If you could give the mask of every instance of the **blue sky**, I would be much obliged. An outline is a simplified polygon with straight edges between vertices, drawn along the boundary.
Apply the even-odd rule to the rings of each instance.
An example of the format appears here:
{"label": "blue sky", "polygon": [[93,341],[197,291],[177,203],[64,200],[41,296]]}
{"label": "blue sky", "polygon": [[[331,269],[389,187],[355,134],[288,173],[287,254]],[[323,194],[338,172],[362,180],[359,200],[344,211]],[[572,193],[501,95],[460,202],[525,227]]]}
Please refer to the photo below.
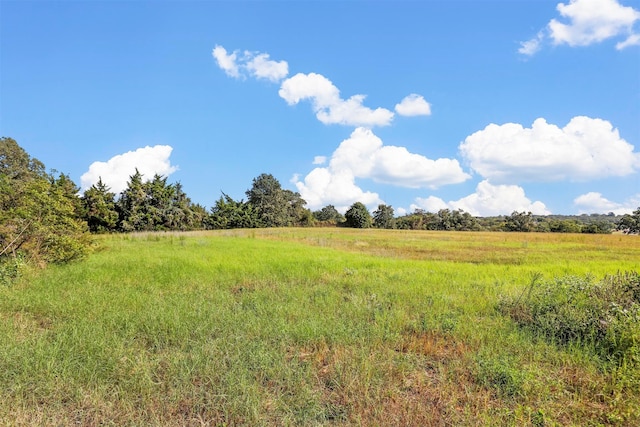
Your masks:
{"label": "blue sky", "polygon": [[360,200],[373,210],[380,202],[392,205],[398,214],[415,210],[462,209],[478,216],[509,214],[515,210],[545,214],[626,213],[640,206],[640,2],[631,0],[499,1],[326,2],[102,1],[1,1],[0,6],[0,135],[11,137],[48,167],[66,173],[85,190],[100,177],[119,192],[136,167],[150,179],[157,172],[182,185],[193,201],[211,207],[223,192],[242,200],[254,177],[271,172],[285,188],[300,192],[313,211],[331,203],[341,210]]}

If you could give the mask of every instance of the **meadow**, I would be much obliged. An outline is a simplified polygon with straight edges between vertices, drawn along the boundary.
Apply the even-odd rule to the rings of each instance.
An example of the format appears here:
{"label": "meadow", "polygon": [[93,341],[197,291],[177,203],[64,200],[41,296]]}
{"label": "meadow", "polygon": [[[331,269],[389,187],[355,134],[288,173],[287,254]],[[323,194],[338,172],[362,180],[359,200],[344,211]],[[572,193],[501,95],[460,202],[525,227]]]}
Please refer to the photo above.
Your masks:
{"label": "meadow", "polygon": [[0,425],[130,425],[134,426],[267,425],[418,425],[422,426],[531,425],[640,425],[640,365],[626,359],[615,363],[602,357],[589,344],[555,342],[524,328],[498,308],[504,299],[518,299],[535,284],[567,276],[599,278],[640,268],[640,237],[623,235],[462,232],[287,228],[180,233],[123,234],[98,237],[95,251],[83,261],[25,274],[16,284],[0,287]]}

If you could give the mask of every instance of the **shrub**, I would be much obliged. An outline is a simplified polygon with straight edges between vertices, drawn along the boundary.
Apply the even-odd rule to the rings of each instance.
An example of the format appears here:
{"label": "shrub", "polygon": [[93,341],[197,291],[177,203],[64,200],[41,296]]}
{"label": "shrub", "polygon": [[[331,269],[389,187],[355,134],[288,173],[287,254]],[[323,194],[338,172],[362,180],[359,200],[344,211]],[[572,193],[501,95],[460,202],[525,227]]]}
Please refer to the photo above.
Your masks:
{"label": "shrub", "polygon": [[608,276],[598,282],[589,277],[580,277],[566,276],[550,282],[539,282],[537,275],[523,294],[515,298],[503,298],[497,307],[503,314],[507,314],[520,325],[547,339],[562,345],[577,344],[592,346],[598,354],[608,360],[619,362],[627,361],[640,362],[640,275],[635,271]]}
{"label": "shrub", "polygon": [[360,202],[356,202],[349,208],[345,214],[345,226],[353,228],[370,228],[372,225],[372,218],[368,210],[365,205]]}

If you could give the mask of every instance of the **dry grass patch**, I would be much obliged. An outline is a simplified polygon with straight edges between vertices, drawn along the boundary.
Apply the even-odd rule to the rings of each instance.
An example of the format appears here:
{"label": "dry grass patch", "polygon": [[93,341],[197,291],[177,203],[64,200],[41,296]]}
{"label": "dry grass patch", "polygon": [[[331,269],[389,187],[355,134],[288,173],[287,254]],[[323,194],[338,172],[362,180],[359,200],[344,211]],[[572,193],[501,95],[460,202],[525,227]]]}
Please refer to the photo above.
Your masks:
{"label": "dry grass patch", "polygon": [[401,352],[409,352],[422,355],[439,362],[445,362],[452,359],[462,357],[470,352],[468,345],[449,335],[431,331],[426,332],[411,334],[402,342]]}
{"label": "dry grass patch", "polygon": [[53,328],[54,324],[53,320],[47,316],[26,312],[16,312],[14,313],[0,313],[0,322],[10,326],[9,327],[13,333],[17,342],[24,342],[25,340],[33,338],[33,336],[45,333]]}
{"label": "dry grass patch", "polygon": [[315,389],[323,403],[325,421],[335,425],[419,426],[473,425],[487,425],[489,419],[504,421],[514,414],[514,402],[504,402],[489,389],[480,386],[475,382],[470,361],[473,353],[468,345],[448,335],[430,332],[405,336],[394,349],[381,346],[370,349],[321,343],[311,347],[289,348],[286,356],[289,361],[309,364],[312,369]]}

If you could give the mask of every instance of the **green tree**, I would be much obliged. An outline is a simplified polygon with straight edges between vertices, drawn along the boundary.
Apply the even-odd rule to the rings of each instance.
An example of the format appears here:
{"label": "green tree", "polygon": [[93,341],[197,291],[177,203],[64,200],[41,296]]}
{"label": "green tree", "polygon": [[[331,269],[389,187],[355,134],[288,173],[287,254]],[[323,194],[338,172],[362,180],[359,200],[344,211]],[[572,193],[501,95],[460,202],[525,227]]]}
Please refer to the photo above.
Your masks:
{"label": "green tree", "polygon": [[377,228],[391,229],[395,227],[394,210],[392,206],[383,204],[379,204],[377,208],[373,213],[373,225]]}
{"label": "green tree", "polygon": [[118,212],[116,211],[115,194],[111,192],[109,187],[104,184],[100,177],[98,182],[85,191],[82,199],[84,206],[84,216],[91,232],[100,233],[115,231],[117,226],[118,218]]}
{"label": "green tree", "polygon": [[57,178],[51,178],[52,185],[59,190],[62,195],[73,205],[76,216],[83,219],[85,215],[84,209],[84,205],[80,196],[79,197],[80,189],[71,179],[69,175],[60,173]]}
{"label": "green tree", "polygon": [[119,229],[126,232],[143,230],[148,229],[148,221],[146,212],[147,204],[147,194],[145,186],[142,179],[142,174],[136,169],[134,174],[130,176],[126,189],[121,193],[116,205],[117,210],[119,214]]}
{"label": "green tree", "polygon": [[[167,184],[167,178],[156,173],[152,180],[143,183],[143,188],[146,196],[141,210],[144,216],[144,229],[149,230],[166,230],[171,228],[173,221],[174,212],[172,212],[172,206],[173,188]],[[181,214],[177,214],[177,222]]]}
{"label": "green tree", "polygon": [[205,227],[208,229],[224,229],[247,228],[255,228],[261,225],[258,214],[253,205],[242,201],[236,201],[225,193],[222,193],[222,196],[217,200],[215,205],[211,209],[211,213],[205,220]]}
{"label": "green tree", "polygon": [[336,224],[344,222],[345,218],[335,207],[335,206],[330,204],[317,211],[313,211],[313,217],[318,221],[328,222],[332,222]]}
{"label": "green tree", "polygon": [[440,219],[436,214],[425,211],[421,209],[415,209],[413,213],[405,215],[396,219],[396,228],[402,229],[421,230],[441,230]]}
{"label": "green tree", "polygon": [[199,229],[203,228],[203,222],[204,216],[200,215],[200,212],[183,190],[182,184],[178,182],[169,186],[170,194],[170,202],[169,207],[165,213],[164,223],[170,230],[184,230]]}
{"label": "green tree", "polygon": [[364,204],[360,202],[356,202],[349,208],[345,214],[345,226],[353,228],[368,228],[372,226],[372,218],[368,210]]}
{"label": "green tree", "polygon": [[476,231],[482,228],[476,218],[467,212],[462,211],[464,210],[459,209],[459,210],[452,211],[449,219],[452,229],[459,231]]}
{"label": "green tree", "polygon": [[610,222],[606,221],[593,221],[586,224],[582,227],[582,233],[595,234],[610,234],[614,226]]}
{"label": "green tree", "polygon": [[45,172],[44,165],[36,159],[31,157],[12,138],[0,138],[0,263],[5,263],[13,259],[23,258],[32,263],[41,265],[68,261],[85,256],[89,246],[88,229],[86,224],[80,217],[81,204],[77,195],[77,186],[65,175],[61,175],[57,178]]}
{"label": "green tree", "polygon": [[580,233],[582,230],[582,224],[576,220],[564,219],[566,220],[553,220],[549,221],[549,232],[566,233]]}
{"label": "green tree", "polygon": [[260,221],[260,226],[269,227],[279,227],[297,225],[305,225],[311,220],[309,211],[304,208],[306,201],[300,197],[299,193],[288,190],[284,190],[277,179],[273,175],[264,173],[253,179],[252,188],[246,191],[247,199],[247,203],[251,204],[257,213]]}
{"label": "green tree", "polygon": [[206,222],[209,215],[205,207],[197,203],[191,204],[190,209],[192,217],[193,228],[198,229],[202,229],[206,228]]}
{"label": "green tree", "polygon": [[44,164],[38,160],[29,156],[27,152],[19,146],[17,142],[11,138],[2,137],[0,140],[0,175],[6,178],[10,182],[16,185],[20,186],[30,181],[35,178],[47,178]]}
{"label": "green tree", "polygon": [[303,199],[301,197],[299,193],[288,190],[283,190],[284,195],[287,205],[287,212],[288,216],[287,225],[300,226],[311,226],[314,221],[311,211],[305,207],[307,202]]}
{"label": "green tree", "polygon": [[283,191],[279,182],[273,175],[264,173],[253,179],[252,188],[246,191],[248,201],[256,210],[263,226],[268,227],[279,227],[288,225],[289,216],[288,213],[288,204]]}
{"label": "green tree", "polygon": [[640,234],[640,206],[630,214],[626,214],[619,220],[617,224],[616,229],[625,233],[626,234]]}
{"label": "green tree", "polygon": [[534,223],[533,218],[531,212],[520,212],[514,211],[510,216],[506,217],[505,222],[505,230],[515,232],[528,232],[533,231],[534,227]]}
{"label": "green tree", "polygon": [[420,210],[417,210],[412,213],[404,215],[396,218],[396,228],[406,230],[418,230],[422,229],[423,223],[423,219],[422,214]]}
{"label": "green tree", "polygon": [[206,209],[193,205],[180,183],[169,184],[166,177],[156,174],[151,180],[144,182],[142,174],[136,169],[135,174],[131,176],[126,188],[121,194],[116,204],[119,215],[119,228],[123,231],[184,230],[203,228],[206,215]]}
{"label": "green tree", "polygon": [[450,230],[454,229],[454,224],[451,211],[448,209],[442,209],[438,211],[437,216],[438,220],[436,229],[441,230]]}

